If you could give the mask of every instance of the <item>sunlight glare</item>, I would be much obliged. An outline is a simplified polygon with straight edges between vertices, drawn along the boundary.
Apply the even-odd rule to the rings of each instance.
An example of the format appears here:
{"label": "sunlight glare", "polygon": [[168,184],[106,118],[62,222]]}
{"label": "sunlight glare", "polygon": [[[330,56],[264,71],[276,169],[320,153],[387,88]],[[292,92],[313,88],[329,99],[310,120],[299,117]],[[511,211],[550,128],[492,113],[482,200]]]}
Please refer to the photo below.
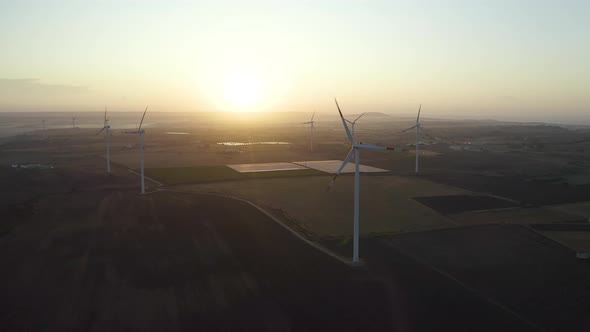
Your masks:
{"label": "sunlight glare", "polygon": [[243,72],[233,72],[225,76],[222,83],[223,89],[224,99],[229,106],[236,111],[251,111],[259,105],[265,89],[262,80],[253,73]]}

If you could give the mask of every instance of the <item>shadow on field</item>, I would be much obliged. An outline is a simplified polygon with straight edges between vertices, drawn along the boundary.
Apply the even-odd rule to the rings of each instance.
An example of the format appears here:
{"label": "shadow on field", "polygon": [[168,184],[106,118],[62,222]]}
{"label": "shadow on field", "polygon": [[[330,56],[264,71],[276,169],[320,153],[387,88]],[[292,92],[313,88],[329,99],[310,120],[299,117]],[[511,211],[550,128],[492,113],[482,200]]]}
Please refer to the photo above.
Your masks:
{"label": "shadow on field", "polygon": [[[38,203],[43,217],[33,217],[5,236],[0,246],[4,272],[1,276],[3,297],[0,301],[2,326],[8,330],[131,330],[299,330],[391,330],[389,297],[380,282],[359,276],[362,272],[354,270],[306,245],[259,211],[245,203],[207,195],[159,193],[143,196],[119,192],[109,194],[94,192],[68,196],[54,196]],[[77,208],[77,212],[60,213],[59,202],[66,200]]]}
{"label": "shadow on field", "polygon": [[3,269],[0,279],[3,295],[0,299],[0,323],[5,330],[73,330],[96,331],[160,330],[333,331],[410,331],[456,330],[469,331],[525,331],[527,325],[461,288],[451,281],[398,253],[368,241],[362,246],[368,262],[363,268],[352,268],[314,249],[247,203],[217,196],[164,192],[142,195],[129,192],[96,191],[49,196],[34,203],[40,213],[29,216],[0,240],[0,253]]}

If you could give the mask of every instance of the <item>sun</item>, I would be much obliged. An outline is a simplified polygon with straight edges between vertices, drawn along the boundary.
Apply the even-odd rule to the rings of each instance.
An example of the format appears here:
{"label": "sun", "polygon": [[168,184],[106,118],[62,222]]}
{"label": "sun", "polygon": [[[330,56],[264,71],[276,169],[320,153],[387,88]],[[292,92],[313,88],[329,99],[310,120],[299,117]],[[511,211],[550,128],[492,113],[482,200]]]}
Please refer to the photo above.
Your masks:
{"label": "sun", "polygon": [[246,59],[219,59],[211,58],[207,66],[196,69],[193,79],[196,90],[195,101],[204,102],[210,107],[217,111],[252,113],[268,111],[281,104],[289,87],[287,77],[291,77],[282,68],[269,62],[264,64]]}
{"label": "sun", "polygon": [[234,111],[256,111],[256,108],[260,107],[265,90],[264,82],[254,73],[250,73],[246,71],[237,71],[235,72],[229,73],[223,77],[222,83],[223,97],[226,105]]}

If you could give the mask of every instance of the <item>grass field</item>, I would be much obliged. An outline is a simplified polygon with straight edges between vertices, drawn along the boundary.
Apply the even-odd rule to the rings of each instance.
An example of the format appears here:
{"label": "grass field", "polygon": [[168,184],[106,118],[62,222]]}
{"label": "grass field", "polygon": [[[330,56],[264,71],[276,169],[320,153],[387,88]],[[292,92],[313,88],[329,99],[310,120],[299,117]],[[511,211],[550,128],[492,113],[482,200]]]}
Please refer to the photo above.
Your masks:
{"label": "grass field", "polygon": [[257,179],[286,177],[295,177],[324,175],[325,173],[315,170],[309,169],[282,171],[255,172],[247,173],[241,173],[226,166],[195,166],[193,167],[150,168],[145,169],[146,176],[151,177],[165,184],[169,185],[189,183],[199,183],[214,182],[236,180]]}
{"label": "grass field", "polygon": [[[176,188],[182,190],[207,191],[240,196],[258,202],[272,209],[280,210],[286,215],[319,235],[348,235],[352,233],[353,210],[353,175],[342,175],[329,193],[326,189],[331,179],[329,175],[324,176],[268,179],[259,179],[247,182],[229,182],[209,184],[178,186]],[[417,196],[466,194],[466,191],[432,182],[412,176],[365,175],[361,177],[361,233],[395,232],[445,227],[453,225],[451,220],[412,199]]]}

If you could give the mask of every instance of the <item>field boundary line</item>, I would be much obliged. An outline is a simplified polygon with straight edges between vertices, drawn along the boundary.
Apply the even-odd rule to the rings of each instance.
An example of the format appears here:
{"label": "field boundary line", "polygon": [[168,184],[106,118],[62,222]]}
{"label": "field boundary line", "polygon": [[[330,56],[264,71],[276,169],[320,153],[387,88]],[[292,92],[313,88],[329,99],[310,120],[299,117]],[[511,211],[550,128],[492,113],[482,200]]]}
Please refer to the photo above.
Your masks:
{"label": "field boundary line", "polygon": [[292,234],[310,246],[323,253],[351,267],[355,267],[359,265],[349,260],[322,246],[315,242],[310,240],[292,228],[287,225],[278,218],[265,210],[265,209],[246,199],[223,194],[207,192],[187,191],[168,189],[158,189],[155,191],[149,193],[151,193],[162,191],[190,194],[197,194],[221,197],[240,201],[244,202],[252,206],[267,216],[280,225]]}
{"label": "field boundary line", "polygon": [[458,213],[454,213],[456,216],[456,214],[473,213],[487,212],[494,211],[502,211],[513,210],[517,210],[523,208],[520,206],[512,206],[514,207],[495,208],[486,209],[470,210]]}
{"label": "field boundary line", "polygon": [[[160,182],[150,177],[144,175],[144,178],[154,183],[158,186],[162,186],[164,185]],[[128,169],[129,172],[135,174],[139,176],[141,176],[141,174],[132,169]]]}
{"label": "field boundary line", "polygon": [[494,193],[489,193],[488,196],[496,198],[507,201],[511,202],[515,204],[521,205],[523,203],[517,200],[502,196],[493,194]]}

